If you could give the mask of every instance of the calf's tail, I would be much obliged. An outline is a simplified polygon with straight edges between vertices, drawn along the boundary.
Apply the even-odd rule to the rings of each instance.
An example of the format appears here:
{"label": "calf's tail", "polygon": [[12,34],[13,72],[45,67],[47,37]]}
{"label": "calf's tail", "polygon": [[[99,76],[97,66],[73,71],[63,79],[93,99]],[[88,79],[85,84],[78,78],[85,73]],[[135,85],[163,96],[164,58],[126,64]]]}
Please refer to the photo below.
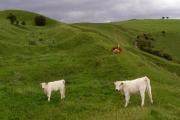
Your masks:
{"label": "calf's tail", "polygon": [[145,76],[145,78],[147,82],[147,90],[151,103],[153,103],[152,96],[150,83],[150,79],[149,78]]}
{"label": "calf's tail", "polygon": [[64,88],[63,91],[64,97],[62,98],[65,98],[65,90],[66,92],[65,84],[65,80],[63,79]]}

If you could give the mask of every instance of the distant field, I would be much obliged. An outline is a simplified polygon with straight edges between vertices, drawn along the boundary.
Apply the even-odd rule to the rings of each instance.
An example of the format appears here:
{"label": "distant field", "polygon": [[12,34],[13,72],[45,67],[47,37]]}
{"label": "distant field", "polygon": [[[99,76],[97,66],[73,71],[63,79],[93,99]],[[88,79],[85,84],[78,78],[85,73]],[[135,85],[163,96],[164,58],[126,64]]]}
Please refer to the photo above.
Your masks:
{"label": "distant field", "polygon": [[[142,119],[149,120],[176,120],[180,119],[180,104],[179,100],[180,86],[180,64],[146,53],[134,47],[134,42],[138,34],[151,33],[155,39],[154,46],[159,49],[166,51],[178,60],[180,58],[179,37],[180,20],[135,20],[110,23],[87,23],[67,24],[56,21],[47,17],[47,25],[42,27],[34,25],[33,18],[38,14],[25,11],[15,10],[7,11],[0,11],[0,29],[1,27],[0,37],[0,119],[5,120],[11,119],[12,120],[47,120],[51,119],[70,120],[114,120],[118,119],[133,120],[138,120]],[[128,107],[124,108],[125,99],[123,95],[116,91],[112,83],[118,80],[130,80],[147,75],[151,81],[154,104],[150,104],[148,96],[146,96],[144,107],[140,107],[140,96],[136,95],[132,96]],[[43,82],[55,81],[53,80],[66,79],[66,99],[60,100],[59,92],[52,93],[51,101],[48,103],[46,95],[39,84]],[[18,25],[11,25],[6,16],[10,12],[16,14],[20,20],[28,21],[26,26]],[[123,51],[121,54],[114,54],[110,51],[112,47],[120,44]],[[34,41],[37,45],[29,45],[30,40]],[[165,30],[165,37],[160,33]]]}

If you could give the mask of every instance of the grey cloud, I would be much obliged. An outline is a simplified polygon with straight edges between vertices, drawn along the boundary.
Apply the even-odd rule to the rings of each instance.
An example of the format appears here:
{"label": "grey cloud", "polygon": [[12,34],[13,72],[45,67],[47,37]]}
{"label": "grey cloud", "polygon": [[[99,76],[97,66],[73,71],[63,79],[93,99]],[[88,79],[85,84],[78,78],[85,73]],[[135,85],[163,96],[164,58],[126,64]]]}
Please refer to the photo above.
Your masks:
{"label": "grey cloud", "polygon": [[55,0],[52,1],[48,0],[33,0],[29,1],[19,0],[2,0],[0,6],[0,10],[12,9],[16,9],[25,10],[38,13],[66,23],[85,22],[95,22],[114,21],[131,19],[135,19],[156,18],[160,18],[163,16],[170,16],[173,18],[179,18],[180,16],[179,14],[180,10],[179,6],[180,2],[179,0],[161,1],[163,0],[110,0],[106,1],[102,0]]}

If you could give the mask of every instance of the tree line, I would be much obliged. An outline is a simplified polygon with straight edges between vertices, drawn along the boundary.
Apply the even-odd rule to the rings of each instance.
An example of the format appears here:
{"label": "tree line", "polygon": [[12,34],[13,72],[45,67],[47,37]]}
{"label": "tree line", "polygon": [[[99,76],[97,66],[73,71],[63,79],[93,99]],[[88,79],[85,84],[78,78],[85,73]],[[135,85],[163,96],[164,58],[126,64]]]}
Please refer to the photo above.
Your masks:
{"label": "tree line", "polygon": [[[46,18],[42,15],[38,15],[34,17],[34,21],[35,25],[40,26],[45,26],[46,24]],[[19,22],[16,15],[11,13],[10,12],[7,16],[7,19],[9,19],[11,24],[19,25]],[[24,21],[21,22],[22,25],[26,25],[26,22]]]}

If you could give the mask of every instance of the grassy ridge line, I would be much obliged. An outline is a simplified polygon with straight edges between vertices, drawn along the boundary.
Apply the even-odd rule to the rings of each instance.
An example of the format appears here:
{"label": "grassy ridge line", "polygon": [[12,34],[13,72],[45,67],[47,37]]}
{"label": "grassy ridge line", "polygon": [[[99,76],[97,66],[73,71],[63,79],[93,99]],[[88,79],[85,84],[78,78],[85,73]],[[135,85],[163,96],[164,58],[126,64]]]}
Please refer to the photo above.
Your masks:
{"label": "grassy ridge line", "polygon": [[119,26],[113,26],[112,24],[92,23],[76,23],[78,24],[73,24],[70,26],[75,27],[84,31],[84,32],[88,31],[86,32],[92,32],[105,38],[107,38],[107,40],[110,40],[113,44],[117,45],[118,44],[124,44],[122,43],[127,41],[123,40],[121,39],[123,39],[122,36],[124,34],[128,31],[129,31],[129,30],[123,27]]}

